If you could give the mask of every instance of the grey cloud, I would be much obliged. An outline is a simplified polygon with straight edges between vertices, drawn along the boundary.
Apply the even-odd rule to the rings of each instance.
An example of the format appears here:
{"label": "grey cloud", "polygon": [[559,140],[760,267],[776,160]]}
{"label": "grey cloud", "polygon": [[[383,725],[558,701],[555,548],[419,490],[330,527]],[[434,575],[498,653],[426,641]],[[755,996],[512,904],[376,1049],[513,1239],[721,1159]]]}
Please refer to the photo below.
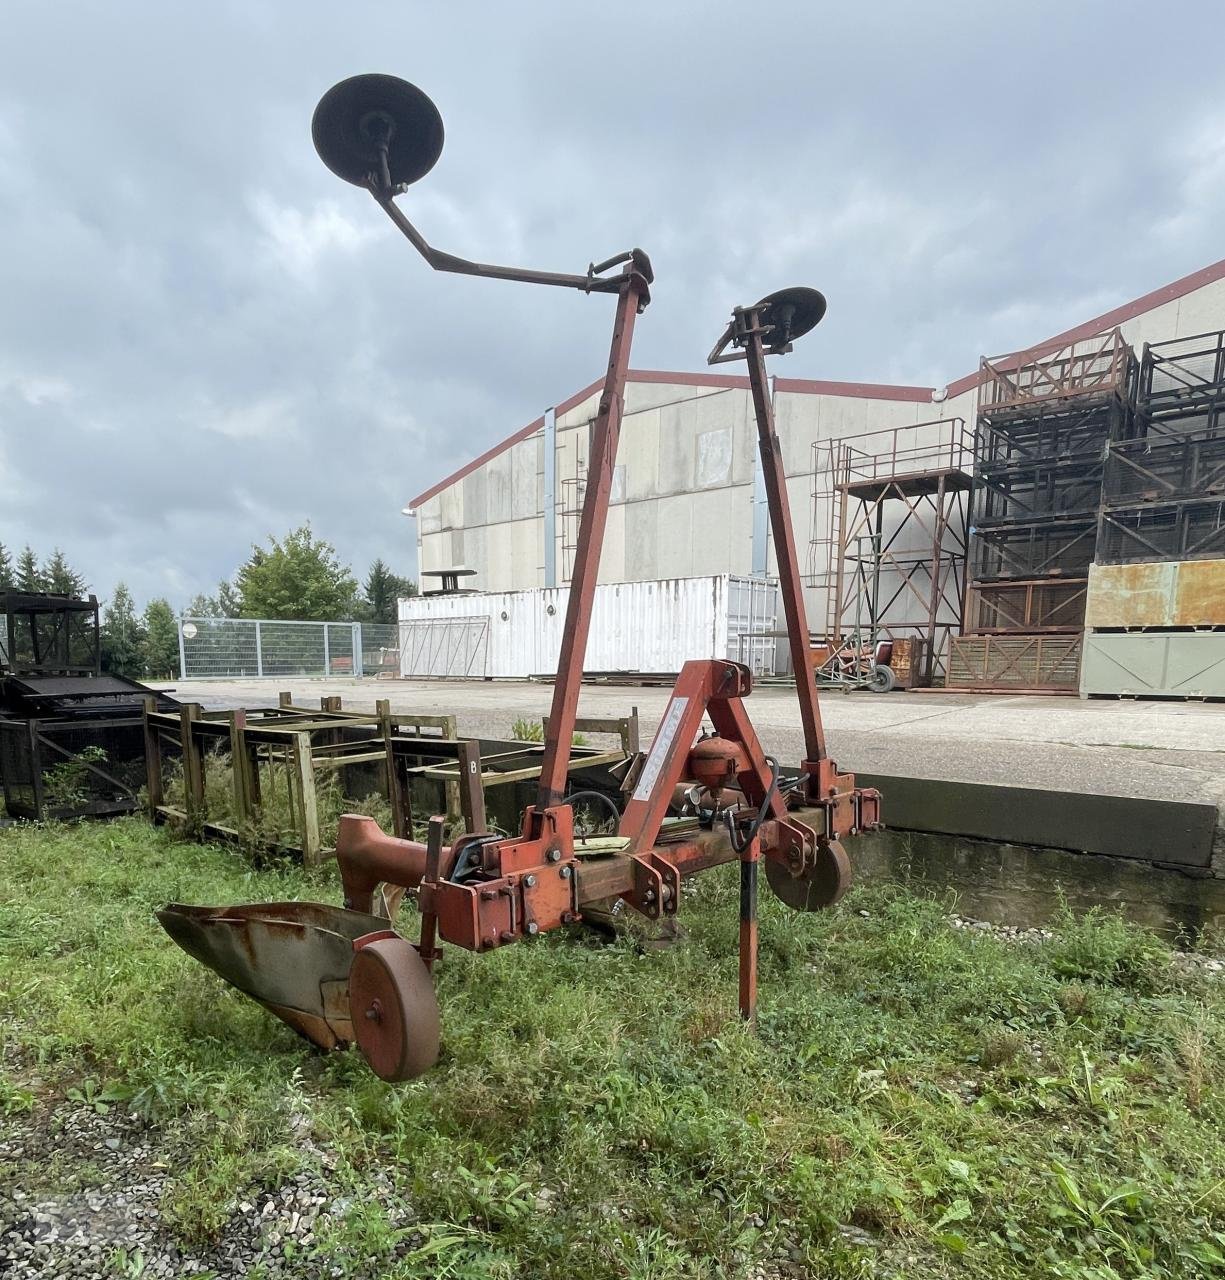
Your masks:
{"label": "grey cloud", "polygon": [[[1009,9],[975,3],[841,5],[619,4],[613,11],[547,0],[512,7],[230,2],[186,6],[134,2],[122,5],[10,3],[0,76],[0,542],[62,547],[104,593],[122,576],[142,598],[166,592],[178,603],[233,570],[252,542],[308,517],[361,569],[373,556],[408,564],[412,528],[397,512],[408,498],[599,373],[608,341],[608,301],[431,275],[359,192],[340,184],[316,161],[308,135],[314,101],[339,77],[381,69],[418,81],[439,103],[449,134],[442,162],[404,203],[434,242],[467,256],[568,269],[635,243],[651,251],[659,281],[635,347],[637,366],[696,369],[730,306],[791,281],[819,284],[832,303],[819,337],[789,359],[792,375],[937,383],[969,371],[979,356],[1035,340],[1221,257],[1225,175],[1212,124],[1225,120],[1225,90],[1161,51],[1155,10],[1138,2],[1032,3]],[[1225,11],[1209,0],[1179,5],[1179,27],[1202,50],[1220,45]]]}

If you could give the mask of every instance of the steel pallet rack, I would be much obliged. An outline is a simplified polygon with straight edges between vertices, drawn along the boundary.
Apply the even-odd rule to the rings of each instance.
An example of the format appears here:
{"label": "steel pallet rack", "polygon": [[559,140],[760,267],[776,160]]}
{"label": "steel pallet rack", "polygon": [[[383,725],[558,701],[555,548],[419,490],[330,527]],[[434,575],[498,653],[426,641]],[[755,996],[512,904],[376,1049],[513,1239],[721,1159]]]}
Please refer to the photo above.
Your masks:
{"label": "steel pallet rack", "polygon": [[1099,536],[1099,562],[1109,564],[1225,557],[1225,330],[1144,346],[1138,374],[1137,414],[1141,432],[1133,439],[1112,441],[1106,458]]}
{"label": "steel pallet rack", "polygon": [[950,683],[963,687],[1069,689],[1076,687],[1088,574],[1096,552],[1107,445],[1133,436],[1137,426],[1134,402],[1137,373],[1136,357],[1116,328],[1088,340],[981,362],[978,414],[974,436],[974,492],[969,542],[971,581],[967,591],[964,634],[951,645]]}

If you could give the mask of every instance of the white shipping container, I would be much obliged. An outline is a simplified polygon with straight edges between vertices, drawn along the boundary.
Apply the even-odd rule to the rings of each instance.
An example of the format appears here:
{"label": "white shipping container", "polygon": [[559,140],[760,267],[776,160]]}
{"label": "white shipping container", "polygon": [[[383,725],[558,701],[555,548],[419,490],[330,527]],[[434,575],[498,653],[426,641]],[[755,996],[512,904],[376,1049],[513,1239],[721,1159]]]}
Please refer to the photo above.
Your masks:
{"label": "white shipping container", "polygon": [[[773,671],[774,641],[761,635],[777,629],[777,584],[774,580],[723,575],[644,582],[608,583],[596,586],[584,669],[588,671],[678,672],[686,660],[724,656],[748,664],[757,675]],[[404,677],[522,678],[556,671],[569,593],[568,586],[510,592],[404,598],[399,601],[401,673]]]}

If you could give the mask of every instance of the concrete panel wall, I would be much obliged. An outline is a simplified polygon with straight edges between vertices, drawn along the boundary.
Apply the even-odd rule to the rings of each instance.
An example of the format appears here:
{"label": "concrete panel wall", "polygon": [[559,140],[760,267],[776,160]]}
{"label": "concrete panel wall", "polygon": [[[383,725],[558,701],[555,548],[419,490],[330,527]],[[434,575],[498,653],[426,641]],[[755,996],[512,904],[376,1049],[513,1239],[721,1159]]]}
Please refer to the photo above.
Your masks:
{"label": "concrete panel wall", "polygon": [[[751,573],[756,435],[747,388],[653,381],[628,383],[616,482],[599,580],[645,580],[720,572]],[[421,568],[444,568],[462,561],[479,572],[474,584],[483,590],[504,591],[544,584],[544,434],[540,432],[500,453],[423,504],[417,516]],[[890,430],[958,416],[973,427],[978,390],[972,385],[960,394],[936,401],[785,390],[775,394],[776,425],[781,443],[802,572],[808,580],[813,626],[821,625],[826,604],[819,583],[826,566],[829,477],[814,476],[814,442],[858,441],[869,454],[890,448]],[[1225,324],[1225,283],[1222,279],[1121,324],[1125,338],[1135,346],[1213,330]],[[557,498],[576,506],[577,488],[563,485],[586,467],[589,429],[598,407],[598,389],[556,417]],[[555,557],[564,582],[577,529],[577,516],[557,515]],[[938,429],[922,427],[905,435],[911,448],[934,438]],[[777,570],[771,546],[768,559],[769,572]],[[778,369],[780,379],[801,370]]]}

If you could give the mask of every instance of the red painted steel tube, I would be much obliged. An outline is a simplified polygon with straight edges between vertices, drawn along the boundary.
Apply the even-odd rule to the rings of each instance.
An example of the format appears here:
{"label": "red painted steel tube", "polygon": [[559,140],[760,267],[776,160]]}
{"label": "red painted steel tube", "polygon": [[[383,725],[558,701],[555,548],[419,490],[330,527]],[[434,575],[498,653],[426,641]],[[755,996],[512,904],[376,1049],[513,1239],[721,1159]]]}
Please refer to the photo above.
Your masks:
{"label": "red painted steel tube", "polygon": [[338,829],[336,851],[344,891],[345,907],[368,912],[372,910],[373,890],[382,882],[412,888],[419,884],[426,872],[427,848],[422,844],[386,835],[371,816],[346,814],[341,816]]}
{"label": "red painted steel tube", "polygon": [[782,598],[805,740],[806,761],[816,762],[826,758],[827,752],[814,673],[809,650],[809,634],[780,442],[775,431],[760,329],[755,311],[744,349],[758,431],[758,441]]}
{"label": "red painted steel tube", "polygon": [[627,276],[619,294],[607,372],[591,443],[587,483],[551,707],[536,805],[537,813],[562,802],[567,781],[569,760],[596,584],[624,404],[624,393],[635,320],[648,286],[638,273]]}

